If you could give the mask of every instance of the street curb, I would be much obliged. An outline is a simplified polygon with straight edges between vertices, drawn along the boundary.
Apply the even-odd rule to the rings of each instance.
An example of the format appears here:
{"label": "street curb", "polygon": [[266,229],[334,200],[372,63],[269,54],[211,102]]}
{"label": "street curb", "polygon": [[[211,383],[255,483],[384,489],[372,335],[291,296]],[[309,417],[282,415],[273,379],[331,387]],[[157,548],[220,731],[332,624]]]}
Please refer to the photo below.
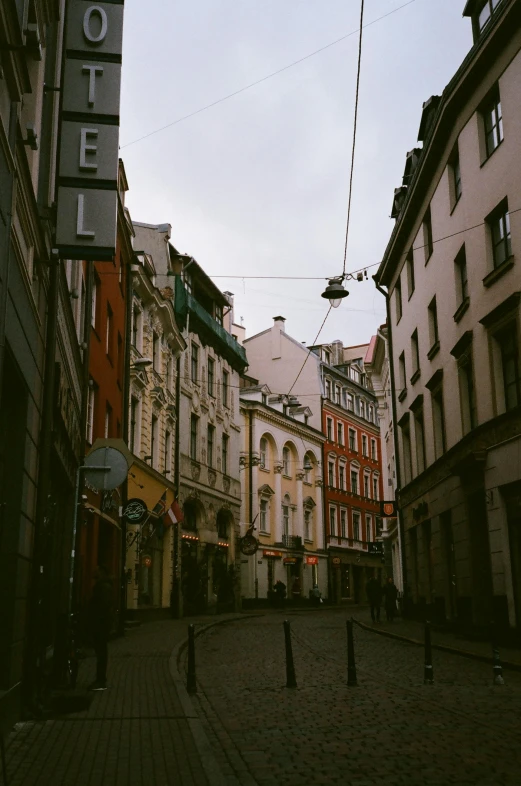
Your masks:
{"label": "street curb", "polygon": [[[186,637],[175,646],[169,658],[169,670],[185,716],[188,722],[199,756],[209,784],[213,786],[228,786],[228,781],[223,774],[215,756],[212,746],[194,707],[178,668],[181,655],[187,646],[188,639]],[[260,615],[258,614],[242,614],[226,619],[216,620],[200,627],[194,634],[197,638],[212,627]]]}
{"label": "street curb", "polygon": [[[492,664],[492,654],[490,657],[469,651],[456,648],[441,644],[432,643],[432,648],[438,650],[488,664]],[[365,630],[379,635],[413,644],[414,645],[424,647],[424,642],[382,629],[375,628],[359,621],[354,619],[355,624],[359,627]],[[501,659],[501,664],[503,668],[512,671],[521,672],[521,664]]]}

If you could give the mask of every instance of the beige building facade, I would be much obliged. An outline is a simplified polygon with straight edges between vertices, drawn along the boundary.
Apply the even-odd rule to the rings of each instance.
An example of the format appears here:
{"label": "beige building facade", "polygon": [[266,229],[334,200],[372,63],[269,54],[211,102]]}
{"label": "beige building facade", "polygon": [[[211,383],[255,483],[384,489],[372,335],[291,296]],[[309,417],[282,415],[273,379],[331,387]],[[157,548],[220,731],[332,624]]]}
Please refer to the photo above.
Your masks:
{"label": "beige building facade", "polygon": [[323,511],[322,447],[325,437],[307,424],[312,411],[292,396],[273,395],[267,385],[250,385],[240,391],[240,409],[242,421],[242,446],[240,458],[242,486],[241,528],[243,536],[252,524],[260,549],[253,555],[241,555],[241,594],[244,599],[271,599],[275,582],[281,580],[286,586],[288,599],[296,601],[309,598],[311,591],[316,585],[324,599],[328,594],[328,567],[324,536]]}
{"label": "beige building facade", "polygon": [[424,145],[408,153],[403,186],[395,192],[393,214],[397,221],[376,278],[378,286],[387,288],[399,455],[398,496],[405,534],[406,589],[415,613],[455,620],[464,625],[488,625],[491,619],[504,626],[521,626],[521,445],[520,314],[521,281],[518,257],[521,253],[521,7],[518,0],[505,0],[499,3],[468,2],[464,14],[472,18],[475,44],[441,96],[432,96],[424,105],[418,140]]}

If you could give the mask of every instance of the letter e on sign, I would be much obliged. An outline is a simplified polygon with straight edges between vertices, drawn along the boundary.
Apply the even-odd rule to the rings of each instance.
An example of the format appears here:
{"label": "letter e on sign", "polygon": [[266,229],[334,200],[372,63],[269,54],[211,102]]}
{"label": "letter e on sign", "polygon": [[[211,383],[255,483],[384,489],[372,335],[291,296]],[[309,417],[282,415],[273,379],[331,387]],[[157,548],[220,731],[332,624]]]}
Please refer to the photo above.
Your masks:
{"label": "letter e on sign", "polygon": [[[91,43],[96,44],[102,43],[106,37],[108,29],[108,22],[107,15],[104,9],[99,6],[90,6],[85,13],[83,23],[83,30],[85,38]],[[93,24],[93,17],[100,20]]]}

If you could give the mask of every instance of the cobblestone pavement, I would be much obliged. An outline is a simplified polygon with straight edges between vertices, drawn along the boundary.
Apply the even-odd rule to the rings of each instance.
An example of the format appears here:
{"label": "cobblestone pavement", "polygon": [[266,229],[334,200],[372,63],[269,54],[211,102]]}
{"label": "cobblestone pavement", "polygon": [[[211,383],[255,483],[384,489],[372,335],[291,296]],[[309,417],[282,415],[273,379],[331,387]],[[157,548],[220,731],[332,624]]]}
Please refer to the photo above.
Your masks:
{"label": "cobblestone pavement", "polygon": [[[220,766],[230,784],[270,784],[280,786],[315,784],[430,786],[452,784],[479,786],[521,784],[521,673],[505,671],[505,686],[492,686],[492,666],[434,650],[434,685],[423,685],[423,651],[419,647],[355,628],[355,645],[358,687],[346,687],[346,615],[341,611],[300,614],[285,612],[290,621],[298,689],[285,689],[283,614],[272,614],[212,628],[196,639],[198,695],[193,698]],[[400,632],[399,622],[392,629]]]}
{"label": "cobblestone pavement", "polygon": [[[111,642],[109,649],[108,691],[93,694],[89,710],[42,722],[25,722],[18,725],[7,741],[7,765],[9,786],[139,786],[180,784],[188,786],[207,786],[208,782],[196,744],[169,670],[169,660],[175,644],[186,635],[186,621],[161,621],[146,624]],[[91,656],[81,663],[78,688],[86,687],[94,679],[95,658]]]}

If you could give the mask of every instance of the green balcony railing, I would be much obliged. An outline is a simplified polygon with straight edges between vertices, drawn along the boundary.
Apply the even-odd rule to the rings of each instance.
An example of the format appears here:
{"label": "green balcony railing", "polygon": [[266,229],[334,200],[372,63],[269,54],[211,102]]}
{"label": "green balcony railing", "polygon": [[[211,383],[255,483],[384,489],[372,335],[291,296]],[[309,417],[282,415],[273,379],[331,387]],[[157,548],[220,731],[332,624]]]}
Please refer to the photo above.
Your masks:
{"label": "green balcony railing", "polygon": [[[215,349],[220,354],[227,359],[231,366],[237,370],[243,371],[247,364],[247,359],[245,350],[206,310],[193,296],[187,293],[187,305],[191,323],[190,328],[197,328],[203,339]],[[195,318],[196,325],[192,322]]]}

